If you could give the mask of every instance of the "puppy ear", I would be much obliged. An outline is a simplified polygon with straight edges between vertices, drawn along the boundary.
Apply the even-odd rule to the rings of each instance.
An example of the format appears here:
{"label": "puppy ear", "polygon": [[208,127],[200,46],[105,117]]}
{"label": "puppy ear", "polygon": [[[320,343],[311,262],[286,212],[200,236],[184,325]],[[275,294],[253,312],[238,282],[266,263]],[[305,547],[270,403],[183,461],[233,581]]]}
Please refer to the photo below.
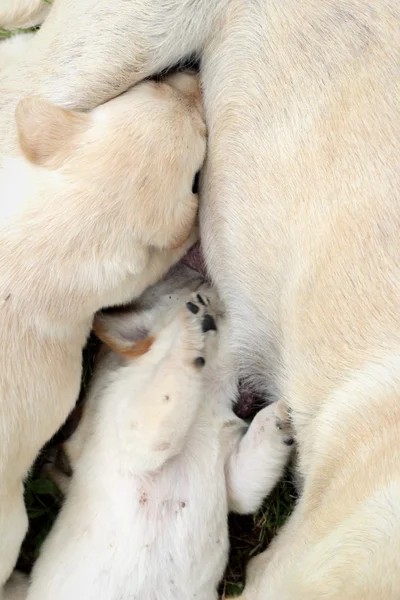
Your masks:
{"label": "puppy ear", "polygon": [[97,337],[114,352],[125,358],[135,358],[144,354],[149,350],[155,339],[154,337],[149,335],[147,312],[110,314],[98,313],[95,317],[93,325],[93,330]]}
{"label": "puppy ear", "polygon": [[51,168],[56,168],[62,165],[65,159],[72,153],[74,146],[74,141],[79,134],[84,132],[89,127],[90,117],[83,113],[69,111],[59,107],[39,97],[29,97],[21,100],[16,107],[15,116],[20,147],[25,157],[33,163]]}

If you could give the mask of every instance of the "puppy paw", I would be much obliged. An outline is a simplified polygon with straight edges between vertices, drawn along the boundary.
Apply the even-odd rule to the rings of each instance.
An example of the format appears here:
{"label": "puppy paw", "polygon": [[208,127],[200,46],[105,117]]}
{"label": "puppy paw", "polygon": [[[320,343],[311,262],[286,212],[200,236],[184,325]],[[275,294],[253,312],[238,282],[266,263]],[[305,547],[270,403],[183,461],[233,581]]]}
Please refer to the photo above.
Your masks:
{"label": "puppy paw", "polygon": [[215,336],[217,329],[216,316],[207,291],[212,289],[205,287],[193,293],[186,301],[184,311],[184,317],[186,325],[188,349],[192,358],[192,363],[195,367],[200,369],[205,366],[207,358],[207,343],[210,338]]}

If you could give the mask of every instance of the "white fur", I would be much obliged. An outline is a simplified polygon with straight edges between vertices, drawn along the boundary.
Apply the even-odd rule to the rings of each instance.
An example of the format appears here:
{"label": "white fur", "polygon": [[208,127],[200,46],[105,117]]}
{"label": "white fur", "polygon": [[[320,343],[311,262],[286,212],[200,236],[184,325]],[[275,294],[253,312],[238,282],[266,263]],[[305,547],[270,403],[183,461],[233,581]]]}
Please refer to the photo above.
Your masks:
{"label": "white fur", "polygon": [[[227,307],[232,324],[232,347],[237,351],[239,372],[286,401],[291,408],[299,447],[299,468],[304,481],[303,498],[267,554],[252,561],[244,596],[252,600],[312,600],[323,597],[333,600],[397,600],[400,587],[399,560],[400,535],[394,524],[400,495],[395,485],[399,478],[398,442],[400,430],[398,375],[394,371],[391,386],[372,375],[380,389],[378,407],[347,383],[362,378],[363,369],[378,358],[383,363],[399,353],[399,189],[400,89],[398,63],[400,19],[399,0],[290,0],[286,1],[190,0],[153,1],[57,0],[30,53],[4,85],[0,100],[1,152],[18,152],[12,118],[16,98],[30,90],[66,105],[87,109],[197,49],[200,55],[209,144],[207,166],[202,178],[201,230],[207,265]],[[323,415],[339,415],[334,401],[344,390],[343,403],[359,407],[349,412],[346,426],[338,419],[323,442],[318,434]],[[374,560],[364,552],[374,534],[374,514],[381,533],[374,542]],[[353,539],[355,545],[347,553],[344,539]],[[363,506],[368,506],[372,516],[366,520]]]}
{"label": "white fur", "polygon": [[[290,449],[283,441],[288,432],[278,429],[276,406],[264,408],[249,428],[233,414],[230,385],[218,393],[209,385],[229,355],[221,346],[214,331],[203,334],[201,324],[205,314],[213,315],[217,304],[213,291],[195,275],[187,279],[184,269],[179,288],[164,287],[166,293],[153,307],[120,317],[104,316],[108,336],[112,338],[123,330],[125,340],[135,337],[135,331],[146,327],[155,340],[149,351],[135,358],[123,359],[111,352],[101,358],[94,375],[81,423],[64,448],[73,469],[73,476],[66,493],[66,501],[33,571],[28,600],[65,600],[77,597],[87,600],[116,600],[122,598],[181,600],[192,598],[203,600],[217,599],[217,586],[222,577],[228,554],[227,512],[229,507],[244,513],[256,510],[282,474]],[[185,305],[188,300],[198,306],[198,314],[192,314]],[[200,355],[206,359],[206,367],[196,367],[193,362]],[[222,316],[217,319],[218,329],[225,327]],[[204,300],[205,306],[198,301],[198,293]]]}
{"label": "white fur", "polygon": [[0,27],[5,29],[28,28],[36,26],[43,22],[51,7],[51,1],[47,2],[46,0],[2,0],[0,6]]}
{"label": "white fur", "polygon": [[35,33],[27,33],[19,35],[14,35],[11,37],[0,42],[0,71],[4,70],[11,67],[23,56],[27,49],[30,41],[34,38]]}
{"label": "white fur", "polygon": [[197,239],[197,231],[193,228],[197,211],[197,197],[192,192],[192,182],[204,159],[206,142],[197,78],[191,75],[170,76],[167,83],[145,83],[91,112],[83,114],[67,112],[39,98],[24,99],[18,106],[14,123],[22,151],[18,157],[0,157],[0,439],[0,587],[11,573],[27,528],[27,520],[23,500],[23,481],[39,451],[66,419],[78,396],[81,372],[81,353],[91,327],[94,313],[102,307],[124,303],[138,296],[180,259]]}

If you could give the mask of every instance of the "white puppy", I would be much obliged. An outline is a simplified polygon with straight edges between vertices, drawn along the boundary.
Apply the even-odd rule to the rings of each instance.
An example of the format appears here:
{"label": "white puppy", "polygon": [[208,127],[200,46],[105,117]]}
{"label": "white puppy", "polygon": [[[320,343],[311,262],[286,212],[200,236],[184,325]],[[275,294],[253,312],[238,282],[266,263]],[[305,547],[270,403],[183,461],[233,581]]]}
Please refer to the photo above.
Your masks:
{"label": "white puppy", "polygon": [[28,525],[22,497],[23,480],[41,447],[59,428],[74,405],[79,391],[81,368],[81,352],[91,327],[94,313],[102,307],[123,303],[141,294],[146,287],[159,279],[187,250],[198,237],[193,227],[197,211],[197,196],[192,193],[192,182],[203,161],[205,152],[205,127],[201,115],[200,95],[197,77],[182,74],[162,83],[147,82],[89,113],[69,112],[39,98],[28,98],[18,103],[16,123],[23,158],[3,159],[0,171],[0,440],[0,586],[9,577]]}
{"label": "white puppy", "polygon": [[[67,488],[65,503],[33,570],[28,600],[70,600],[75,597],[90,600],[116,600],[134,598],[145,600],[217,599],[217,585],[222,578],[228,555],[227,508],[247,513],[255,510],[280,477],[290,452],[288,430],[282,427],[277,404],[263,409],[248,428],[232,411],[232,391],[223,384],[225,364],[229,354],[221,350],[217,335],[223,335],[224,319],[219,313],[215,294],[197,275],[183,267],[140,299],[133,312],[98,316],[94,328],[112,349],[99,359],[79,427],[63,447],[73,470],[71,482]],[[220,374],[220,387],[215,387],[215,372]]]}

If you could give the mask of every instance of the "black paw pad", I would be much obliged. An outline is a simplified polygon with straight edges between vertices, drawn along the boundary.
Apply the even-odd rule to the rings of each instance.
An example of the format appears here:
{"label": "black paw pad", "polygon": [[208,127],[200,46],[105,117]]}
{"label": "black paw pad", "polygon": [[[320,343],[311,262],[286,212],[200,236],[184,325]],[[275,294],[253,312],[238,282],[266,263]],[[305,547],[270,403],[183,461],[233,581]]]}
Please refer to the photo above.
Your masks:
{"label": "black paw pad", "polygon": [[191,302],[187,302],[186,305],[187,309],[194,314],[197,314],[199,310],[199,307],[195,304]]}
{"label": "black paw pad", "polygon": [[203,367],[205,364],[205,359],[203,357],[199,356],[194,361],[194,365],[197,367]]}
{"label": "black paw pad", "polygon": [[197,294],[197,298],[198,302],[204,306],[206,306],[206,303],[200,294]]}
{"label": "black paw pad", "polygon": [[210,315],[209,314],[205,314],[202,321],[202,331],[205,333],[211,330],[215,330],[216,331],[217,329],[214,318]]}

